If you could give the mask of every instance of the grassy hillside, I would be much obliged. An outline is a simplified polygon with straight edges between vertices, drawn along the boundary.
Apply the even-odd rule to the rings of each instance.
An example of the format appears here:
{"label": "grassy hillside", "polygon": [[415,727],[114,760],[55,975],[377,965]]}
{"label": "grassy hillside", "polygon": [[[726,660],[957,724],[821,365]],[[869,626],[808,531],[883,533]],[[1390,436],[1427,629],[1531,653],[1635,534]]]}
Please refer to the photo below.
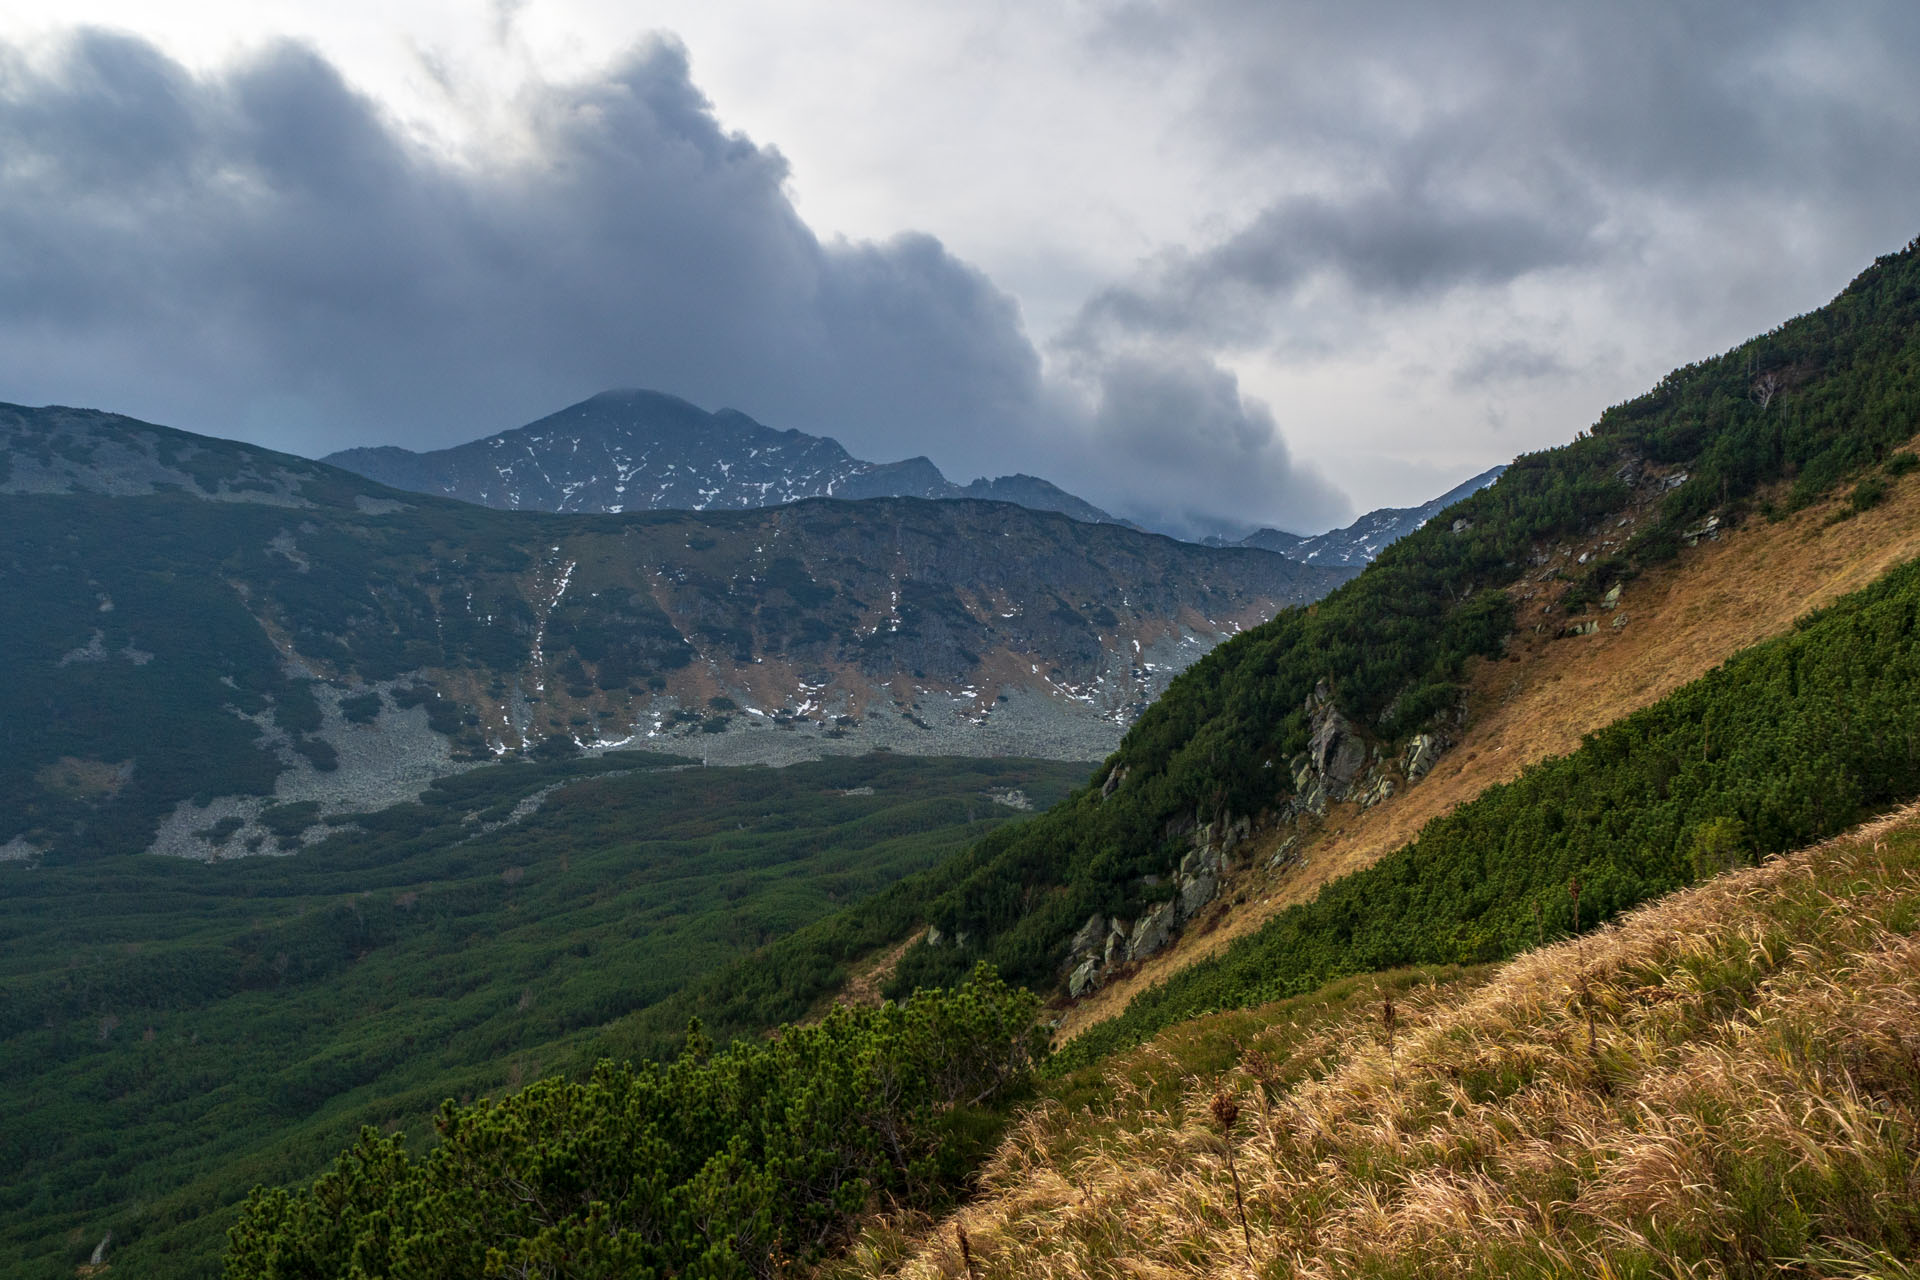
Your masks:
{"label": "grassy hillside", "polygon": [[[14,1275],[65,1276],[110,1229],[115,1276],[209,1274],[234,1207],[252,1185],[310,1179],[364,1124],[404,1127],[418,1138],[441,1100],[508,1089],[574,1065],[607,1022],[656,1005],[734,958],[941,861],[1017,811],[992,799],[1020,789],[1040,806],[1059,798],[1086,766],[1017,761],[872,758],[825,761],[781,770],[680,768],[658,755],[614,754],[591,761],[507,765],[443,780],[418,803],[381,811],[300,854],[210,865],[147,856],[98,859],[79,867],[0,865],[0,1243]],[[846,974],[827,965],[813,977],[834,984]]]}
{"label": "grassy hillside", "polygon": [[1311,989],[1332,977],[1407,964],[1495,960],[1573,928],[1577,909],[1587,925],[1726,865],[1794,848],[1847,827],[1865,815],[1920,793],[1920,561],[1802,621],[1794,632],[1746,650],[1702,679],[1588,737],[1579,751],[1543,763],[1430,823],[1413,843],[1283,913],[1217,958],[1197,963],[1136,998],[1121,1017],[1092,1028],[1065,1051],[1064,1060],[1086,1062],[1196,1013],[1251,1004]]}
{"label": "grassy hillside", "polygon": [[1912,1031],[1920,1022],[1920,814],[1909,811],[1852,835],[1667,898],[1598,933],[1533,951],[1500,969],[1397,971],[1252,1009],[1180,1024],[1146,1046],[1052,1082],[1002,1143],[973,1202],[945,1221],[905,1215],[874,1225],[827,1278],[1038,1278],[1100,1275],[1314,1277],[1822,1276],[1899,1278],[1920,1275],[1920,1067]]}
{"label": "grassy hillside", "polygon": [[971,851],[967,878],[930,907],[929,918],[947,939],[965,935],[967,944],[913,947],[899,967],[897,989],[952,980],[982,957],[1023,982],[1056,983],[1071,934],[1094,912],[1136,920],[1174,892],[1170,874],[1188,847],[1181,831],[1218,819],[1281,812],[1295,795],[1291,767],[1308,746],[1307,698],[1326,679],[1338,708],[1390,759],[1415,732],[1448,725],[1456,713],[1469,660],[1499,655],[1516,625],[1515,602],[1506,588],[1559,540],[1578,538],[1615,519],[1636,488],[1659,484],[1664,496],[1624,546],[1578,567],[1564,609],[1577,612],[1644,567],[1681,553],[1687,535],[1712,514],[1726,523],[1768,513],[1754,506],[1764,487],[1788,485],[1776,513],[1850,484],[1855,509],[1869,508],[1885,494],[1885,478],[1873,471],[1920,427],[1920,248],[1919,244],[1876,262],[1830,304],[1713,360],[1676,371],[1645,396],[1607,411],[1592,431],[1567,446],[1518,459],[1498,482],[1386,550],[1362,576],[1310,608],[1293,610],[1221,647],[1180,677],[1135,725],[1089,787],[1044,820]]}
{"label": "grassy hillside", "polygon": [[[1369,809],[1352,802],[1331,806],[1324,821],[1275,824],[1237,848],[1216,900],[1188,924],[1180,940],[1143,963],[1117,966],[1097,992],[1068,1006],[1059,1032],[1062,1041],[1120,1013],[1134,996],[1199,960],[1219,953],[1275,916],[1415,841],[1427,824],[1549,758],[1576,752],[1584,738],[1690,684],[1753,645],[1791,633],[1802,618],[1872,584],[1920,553],[1920,470],[1893,476],[1886,467],[1887,501],[1855,516],[1845,492],[1774,520],[1753,519],[1635,577],[1612,607],[1561,622],[1539,610],[1573,585],[1552,576],[1605,538],[1564,543],[1554,549],[1554,563],[1533,568],[1514,592],[1523,616],[1536,620],[1511,636],[1503,659],[1473,663],[1469,671],[1466,722],[1450,730],[1454,744],[1422,779]],[[1594,635],[1562,635],[1565,625],[1590,619],[1599,625]]]}

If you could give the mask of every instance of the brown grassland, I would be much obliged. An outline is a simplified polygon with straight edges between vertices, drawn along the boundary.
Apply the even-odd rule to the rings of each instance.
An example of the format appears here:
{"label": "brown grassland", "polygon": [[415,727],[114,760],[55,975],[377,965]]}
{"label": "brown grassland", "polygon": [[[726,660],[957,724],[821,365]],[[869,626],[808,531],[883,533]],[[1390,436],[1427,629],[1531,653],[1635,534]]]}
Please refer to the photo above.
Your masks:
{"label": "brown grassland", "polygon": [[1251,869],[1230,886],[1211,917],[1195,921],[1177,945],[1065,1009],[1056,1042],[1117,1014],[1140,992],[1257,928],[1287,906],[1312,899],[1325,884],[1366,867],[1414,838],[1426,823],[1546,758],[1576,750],[1584,735],[1661,699],[1751,645],[1787,631],[1797,618],[1869,583],[1920,553],[1920,471],[1891,480],[1884,504],[1839,522],[1844,495],[1813,505],[1775,524],[1756,517],[1626,585],[1619,607],[1626,625],[1612,627],[1613,615],[1600,612],[1598,635],[1557,639],[1558,610],[1541,632],[1538,605],[1552,598],[1533,573],[1513,587],[1522,621],[1503,661],[1475,663],[1470,680],[1468,729],[1426,778],[1371,811],[1336,804],[1321,828],[1301,842],[1304,861],[1271,875],[1262,870],[1280,836],[1272,834],[1241,859]]}
{"label": "brown grassland", "polygon": [[[1183,1023],[1142,1048],[1049,1084],[1004,1139],[971,1201],[945,1221],[877,1218],[830,1277],[919,1277],[1522,1277],[1920,1277],[1920,805],[1821,845],[1668,897],[1592,934],[1550,945],[1489,971],[1404,972],[1337,983],[1312,996]],[[1388,994],[1396,1009],[1391,1034],[1382,1019]]]}

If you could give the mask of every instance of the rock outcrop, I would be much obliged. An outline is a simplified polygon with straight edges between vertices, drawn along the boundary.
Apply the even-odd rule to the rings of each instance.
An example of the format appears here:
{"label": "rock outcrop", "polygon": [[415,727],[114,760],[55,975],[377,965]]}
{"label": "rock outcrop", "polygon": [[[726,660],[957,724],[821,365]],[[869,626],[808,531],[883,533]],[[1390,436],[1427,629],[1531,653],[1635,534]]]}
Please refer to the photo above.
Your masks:
{"label": "rock outcrop", "polygon": [[1439,736],[1433,733],[1419,733],[1409,739],[1402,763],[1403,771],[1409,781],[1416,781],[1427,774],[1437,762],[1445,744]]}
{"label": "rock outcrop", "polygon": [[[1218,897],[1233,868],[1235,851],[1253,835],[1253,819],[1224,817],[1203,825],[1191,812],[1166,822],[1161,834],[1168,843],[1185,840],[1187,847],[1170,879],[1154,873],[1140,877],[1138,888],[1153,892],[1155,900],[1134,923],[1093,913],[1070,939],[1060,970],[1071,998],[1080,998],[1098,991],[1121,965],[1142,963],[1168,946],[1184,926],[1201,915]],[[1307,749],[1288,762],[1295,793],[1271,815],[1296,826],[1266,862],[1270,872],[1305,862],[1300,853],[1306,820],[1324,818],[1333,802],[1354,802],[1364,810],[1385,802],[1430,772],[1450,743],[1442,729],[1414,734],[1399,751],[1372,744],[1335,703],[1329,679],[1321,679],[1306,700],[1309,734]],[[1103,799],[1125,783],[1126,769],[1115,768],[1101,788]]]}
{"label": "rock outcrop", "polygon": [[[1151,906],[1137,922],[1111,919],[1098,912],[1091,914],[1071,939],[1063,965],[1069,995],[1076,999],[1098,990],[1118,966],[1145,960],[1166,947],[1183,925],[1194,918],[1218,897],[1222,883],[1232,868],[1232,853],[1252,835],[1252,820],[1223,818],[1202,826],[1190,817],[1169,824],[1168,837],[1188,836],[1189,846],[1171,880],[1172,894]],[[1168,882],[1156,874],[1141,877],[1141,888],[1158,890]]]}
{"label": "rock outcrop", "polygon": [[1135,962],[1145,959],[1163,948],[1171,938],[1178,923],[1178,899],[1171,899],[1158,904],[1141,919],[1128,946],[1126,958]]}
{"label": "rock outcrop", "polygon": [[1370,750],[1358,729],[1335,705],[1327,680],[1320,680],[1305,704],[1310,726],[1308,749],[1289,762],[1295,793],[1292,805],[1294,812],[1324,816],[1330,803],[1350,798],[1355,779],[1368,764]]}

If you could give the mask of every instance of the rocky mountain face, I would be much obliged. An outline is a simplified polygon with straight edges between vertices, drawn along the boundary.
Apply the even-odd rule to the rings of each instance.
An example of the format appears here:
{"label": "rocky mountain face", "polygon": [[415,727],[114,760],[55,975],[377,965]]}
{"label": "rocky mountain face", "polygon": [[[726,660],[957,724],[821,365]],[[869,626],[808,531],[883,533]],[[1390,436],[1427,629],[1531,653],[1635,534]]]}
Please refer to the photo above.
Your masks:
{"label": "rocky mountain face", "polygon": [[[1170,820],[1162,830],[1166,844],[1185,847],[1171,878],[1173,892],[1134,921],[1095,915],[1072,938],[1062,970],[1069,995],[1077,999],[1094,993],[1122,966],[1137,964],[1161,952],[1217,898],[1230,874],[1248,869],[1244,855],[1258,848],[1264,852],[1267,873],[1278,872],[1299,861],[1301,845],[1335,804],[1352,801],[1362,813],[1392,798],[1399,790],[1427,775],[1451,742],[1449,734],[1435,729],[1414,734],[1399,751],[1374,741],[1337,706],[1328,681],[1321,680],[1303,707],[1308,727],[1308,748],[1287,762],[1294,794],[1259,819],[1224,815],[1204,823],[1195,812]],[[1127,772],[1118,770],[1108,776],[1103,799],[1126,782]],[[1160,883],[1159,875],[1149,875],[1149,888]]]}
{"label": "rocky mountain face", "polygon": [[1385,547],[1417,529],[1440,512],[1494,482],[1507,468],[1503,465],[1489,469],[1425,504],[1409,508],[1382,508],[1365,514],[1347,527],[1312,536],[1298,535],[1275,529],[1262,529],[1233,544],[1272,551],[1305,564],[1363,567],[1372,561]]}
{"label": "rocky mountain face", "polygon": [[1285,607],[1318,599],[1353,571],[1300,565],[1258,549],[1214,549],[999,502],[822,499],[756,509],[564,515],[503,511],[393,491],[325,465],[91,411],[0,406],[0,628],[11,678],[0,692],[0,845],[28,856],[93,848],[159,848],[206,857],[236,852],[272,806],[304,805],[314,821],[407,798],[434,776],[507,755],[650,746],[719,762],[780,761],[867,750],[1099,759],[1174,675],[1219,643]]}
{"label": "rocky mountain face", "polygon": [[1111,515],[1041,478],[1023,474],[1013,474],[992,479],[980,478],[961,488],[958,493],[935,495],[1014,503],[1031,509],[1060,512],[1074,519],[1092,523],[1116,523],[1138,528],[1134,523]]}
{"label": "rocky mountain face", "polygon": [[905,497],[1007,501],[1092,522],[1113,522],[1113,516],[1043,480],[1020,474],[955,486],[924,456],[881,465],[856,459],[831,438],[768,427],[735,410],[708,411],[658,391],[628,390],[602,393],[526,426],[452,448],[420,453],[392,446],[343,450],[322,460],[399,489],[442,496],[500,509],[615,514],[668,508],[699,511],[762,508],[815,497],[863,498]]}

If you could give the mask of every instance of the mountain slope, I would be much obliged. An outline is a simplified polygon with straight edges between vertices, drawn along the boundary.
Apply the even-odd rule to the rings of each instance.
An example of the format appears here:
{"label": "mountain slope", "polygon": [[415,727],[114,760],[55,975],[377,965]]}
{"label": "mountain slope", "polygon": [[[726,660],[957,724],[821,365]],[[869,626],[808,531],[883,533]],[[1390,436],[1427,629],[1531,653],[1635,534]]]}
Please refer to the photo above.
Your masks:
{"label": "mountain slope", "polygon": [[[1751,520],[1637,576],[1595,620],[1602,624],[1594,634],[1565,634],[1564,614],[1538,612],[1572,584],[1554,577],[1554,566],[1534,570],[1518,592],[1535,620],[1511,640],[1504,659],[1473,664],[1467,682],[1465,723],[1452,731],[1453,744],[1417,783],[1368,808],[1352,800],[1333,804],[1318,826],[1281,825],[1254,834],[1234,853],[1216,910],[1179,941],[1143,963],[1119,971],[1067,1010],[1057,1033],[1064,1039],[1119,1013],[1131,999],[1194,963],[1216,955],[1284,909],[1310,900],[1329,884],[1363,869],[1414,840],[1426,825],[1546,759],[1577,750],[1586,736],[1665,697],[1751,646],[1791,631],[1799,620],[1920,557],[1920,470],[1889,478],[1887,499],[1868,511],[1836,521],[1850,506],[1844,497],[1818,503],[1777,521]],[[1575,542],[1559,561],[1569,563],[1591,548]]]}
{"label": "mountain slope", "polygon": [[602,393],[523,427],[452,448],[418,454],[395,446],[341,451],[322,460],[397,488],[452,497],[497,509],[613,513],[656,509],[719,510],[776,505],[823,495],[870,469],[830,439],[774,430],[730,409],[709,413],[675,397],[641,390]]}
{"label": "mountain slope", "polygon": [[[323,465],[83,410],[0,408],[1,624],[14,677],[1,692],[0,847],[22,850],[116,848],[160,847],[203,857],[244,851],[268,795],[342,815],[409,797],[434,776],[520,748],[659,744],[722,760],[785,760],[874,749],[1097,758],[1175,672],[1222,638],[1326,592],[1344,576],[1252,550],[1218,551],[997,502],[815,501],[752,511],[561,517],[401,495]],[[195,834],[231,819],[242,826],[216,847]]]}
{"label": "mountain slope", "polygon": [[[1551,566],[1560,544],[1591,541],[1597,549],[1558,570],[1571,586],[1553,607],[1565,614],[1594,608],[1613,585],[1669,559],[1755,503],[1778,512],[1807,506],[1907,440],[1920,416],[1920,247],[1879,260],[1829,305],[1714,360],[1677,371],[1646,397],[1608,411],[1592,433],[1563,448],[1521,458],[1494,484],[1391,547],[1359,578],[1309,611],[1294,611],[1220,649],[1181,678],[1139,721],[1087,791],[1014,837],[976,850],[967,881],[930,906],[934,934],[903,956],[895,988],[945,981],[983,956],[1024,981],[1052,984],[1092,962],[1090,978],[1103,967],[1100,939],[1076,940],[1094,915],[1131,922],[1118,954],[1133,962],[1157,950],[1218,891],[1217,864],[1256,822],[1316,825],[1332,804],[1378,796],[1423,774],[1451,743],[1472,661],[1499,657],[1515,634],[1523,602],[1512,587],[1526,573]],[[1868,509],[1887,491],[1884,477],[1858,482],[1849,509]],[[1759,491],[1787,479],[1777,498]]]}
{"label": "mountain slope", "polygon": [[859,461],[832,439],[770,428],[733,409],[709,413],[676,397],[648,390],[607,391],[526,426],[451,448],[421,453],[390,446],[344,450],[322,460],[400,489],[449,497],[499,509],[612,514],[662,509],[723,510],[776,506],[812,497],[982,498],[1064,513],[1081,521],[1114,522],[1110,515],[1038,478],[1014,475],[956,487],[924,456],[884,465]]}
{"label": "mountain slope", "polygon": [[977,478],[951,496],[1012,503],[1038,510],[1056,511],[1078,520],[1097,523],[1116,523],[1137,528],[1133,523],[1111,515],[1039,477],[1016,473],[992,479]]}
{"label": "mountain slope", "polygon": [[1599,933],[1532,951],[1497,971],[1412,971],[1353,981],[1251,1011],[1210,1015],[1166,1032],[1149,1047],[1052,1085],[1003,1142],[974,1201],[943,1222],[877,1224],[827,1276],[929,1278],[959,1273],[1030,1276],[1264,1274],[1385,1277],[1748,1274],[1911,1277],[1919,1227],[1911,1179],[1920,1151],[1913,1110],[1920,1083],[1909,1031],[1920,1019],[1920,815],[1911,809],[1814,848],[1661,900]]}
{"label": "mountain slope", "polygon": [[1180,970],[1134,998],[1119,1018],[1089,1028],[1067,1051],[1082,1061],[1201,1010],[1234,1006],[1308,989],[1329,978],[1410,963],[1480,961],[1512,955],[1541,931],[1607,917],[1721,865],[1777,853],[1833,833],[1864,816],[1920,795],[1920,741],[1904,729],[1920,712],[1920,561],[1909,561],[1869,586],[1805,618],[1789,632],[1749,648],[1653,704],[1584,736],[1577,751],[1543,761],[1426,823],[1412,841],[1287,908],[1212,958]]}

